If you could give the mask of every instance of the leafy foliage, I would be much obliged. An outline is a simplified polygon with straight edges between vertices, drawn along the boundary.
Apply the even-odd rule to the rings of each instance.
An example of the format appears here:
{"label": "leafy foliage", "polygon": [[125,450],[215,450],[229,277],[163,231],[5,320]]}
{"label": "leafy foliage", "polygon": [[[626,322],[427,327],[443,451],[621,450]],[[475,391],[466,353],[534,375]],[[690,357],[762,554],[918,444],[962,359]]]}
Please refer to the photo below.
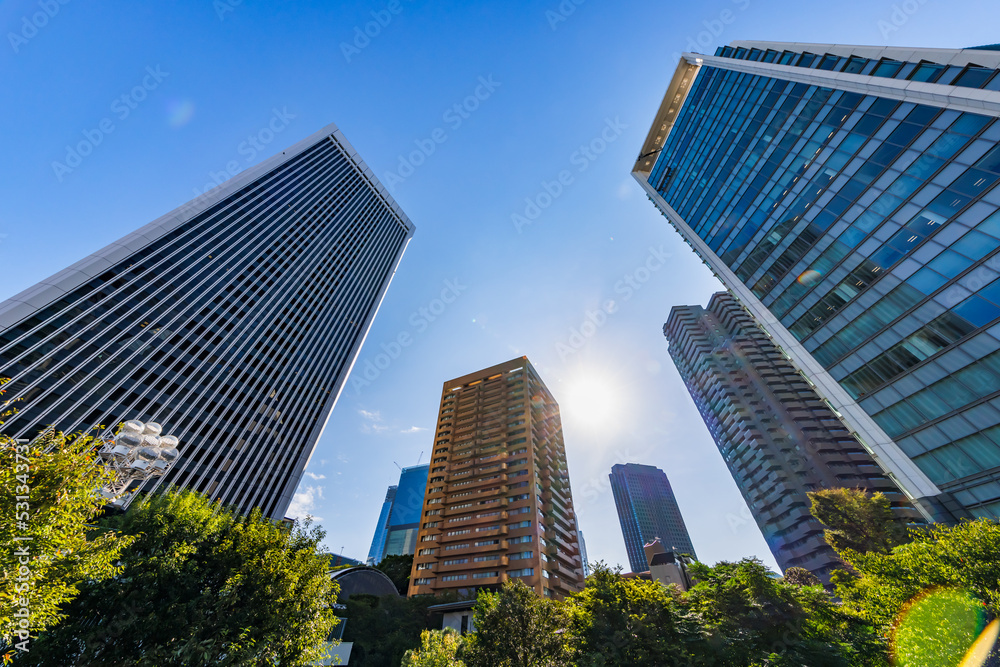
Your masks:
{"label": "leafy foliage", "polygon": [[839,609],[821,586],[802,586],[775,578],[761,562],[755,559],[744,559],[736,563],[722,562],[713,567],[698,563],[692,565],[692,575],[698,582],[686,596],[690,610],[700,621],[709,639],[711,664],[736,667],[744,665],[809,665],[813,667],[886,664],[877,655],[871,658],[873,637],[865,625]]}
{"label": "leafy foliage", "polygon": [[387,555],[375,567],[383,572],[391,579],[400,595],[405,596],[408,594],[410,580],[410,576],[413,563],[413,555]]}
{"label": "leafy foliage", "polygon": [[0,543],[5,545],[0,555],[3,583],[0,593],[0,645],[12,646],[27,639],[26,635],[17,636],[18,619],[13,615],[24,606],[30,610],[29,626],[33,635],[54,625],[64,616],[63,607],[77,596],[82,582],[96,582],[108,579],[119,572],[116,562],[122,549],[134,540],[106,530],[92,531],[88,524],[106,503],[98,491],[112,479],[112,474],[96,462],[95,438],[86,436],[67,437],[61,433],[48,431],[27,446],[0,435],[0,511],[5,518],[0,525]]}
{"label": "leafy foliage", "polygon": [[567,621],[563,607],[555,601],[539,597],[533,589],[519,581],[507,581],[498,592],[480,592],[473,610],[476,633],[470,635],[461,657],[469,667],[545,667],[570,664],[572,650],[564,637]]}
{"label": "leafy foliage", "polygon": [[960,523],[952,527],[936,524],[924,531],[914,533],[912,542],[897,547],[890,553],[844,551],[841,555],[858,573],[858,577],[842,575],[836,577],[837,593],[844,601],[845,607],[871,623],[882,636],[888,637],[900,612],[907,603],[931,588],[948,588],[967,591],[983,604],[987,613],[995,617],[1000,615],[1000,524],[986,519]]}
{"label": "leafy foliage", "polygon": [[58,665],[124,664],[148,666],[273,664],[298,665],[324,657],[324,642],[336,622],[332,607],[336,600],[337,586],[328,575],[328,557],[317,548],[324,535],[321,530],[298,525],[288,528],[262,517],[257,510],[244,518],[191,490],[153,496],[125,514],[101,522],[136,540],[121,553],[122,575],[107,580],[86,582],[67,610],[68,619],[43,635],[18,664]]}
{"label": "leafy foliage", "polygon": [[442,615],[428,611],[429,606],[455,600],[451,597],[421,597],[408,599],[392,596],[377,597],[371,595],[355,594],[346,600],[346,624],[342,641],[354,643],[351,656],[351,664],[363,667],[397,667],[407,650],[419,646],[422,631],[441,627]]}
{"label": "leafy foliage", "polygon": [[424,630],[421,634],[421,648],[407,651],[402,662],[402,667],[465,667],[465,663],[456,657],[464,645],[464,638],[452,628],[443,630]]}
{"label": "leafy foliage", "polygon": [[621,577],[619,568],[614,570],[599,562],[594,565],[584,590],[567,601],[570,634],[573,638],[578,665],[689,665],[687,655],[690,650],[703,651],[703,637],[697,622],[687,614],[676,588],[666,588],[656,581]]}
{"label": "leafy foliage", "polygon": [[850,550],[862,553],[873,552],[888,553],[896,546],[908,542],[907,527],[893,514],[889,499],[880,492],[870,496],[862,489],[840,489],[817,490],[808,494],[812,502],[811,514],[827,527],[825,533],[826,541],[839,553]]}
{"label": "leafy foliage", "polygon": [[821,580],[814,574],[808,570],[800,567],[790,567],[785,570],[784,575],[784,580],[788,583],[800,586],[813,586],[822,585]]}

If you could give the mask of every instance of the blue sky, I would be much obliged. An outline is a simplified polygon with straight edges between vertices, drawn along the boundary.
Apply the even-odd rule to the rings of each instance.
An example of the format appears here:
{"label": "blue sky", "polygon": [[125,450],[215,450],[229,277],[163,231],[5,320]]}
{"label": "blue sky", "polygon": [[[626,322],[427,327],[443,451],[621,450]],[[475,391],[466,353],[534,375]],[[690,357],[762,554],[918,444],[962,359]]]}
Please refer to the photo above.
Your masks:
{"label": "blue sky", "polygon": [[[703,53],[736,39],[957,47],[997,42],[997,4],[986,0],[845,0],[834,4],[776,0],[710,0],[698,3],[565,1],[460,3],[405,0],[354,2],[183,1],[165,4],[44,0],[5,0],[0,6],[0,85],[5,102],[0,109],[7,158],[0,164],[0,299],[7,298],[190,199],[226,172],[244,169],[335,121],[418,227],[296,498],[296,509],[320,517],[330,549],[359,558],[366,556],[386,486],[397,482],[399,466],[427,461],[442,382],[520,355],[528,356],[561,404],[573,492],[591,560],[628,563],[606,475],[614,463],[635,462],[660,466],[670,478],[699,556],[709,562],[755,555],[774,565],[771,555],[668,357],[661,328],[672,304],[703,304],[720,286],[647,201],[628,174],[681,51],[701,46]],[[413,340],[380,369],[371,364],[401,333]],[[68,154],[86,136],[95,148],[87,155]],[[458,296],[442,309],[435,302],[445,289]]]}

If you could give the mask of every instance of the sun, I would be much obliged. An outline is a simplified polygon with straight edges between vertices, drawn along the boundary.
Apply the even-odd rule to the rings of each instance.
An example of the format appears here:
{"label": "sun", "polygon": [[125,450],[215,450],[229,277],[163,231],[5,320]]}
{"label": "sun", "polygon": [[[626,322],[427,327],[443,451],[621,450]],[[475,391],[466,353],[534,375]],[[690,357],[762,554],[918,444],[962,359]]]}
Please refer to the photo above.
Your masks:
{"label": "sun", "polygon": [[620,414],[622,407],[621,392],[616,383],[603,373],[591,371],[579,371],[560,384],[560,410],[564,423],[569,422],[572,426],[589,429],[604,429],[613,426],[620,421]]}

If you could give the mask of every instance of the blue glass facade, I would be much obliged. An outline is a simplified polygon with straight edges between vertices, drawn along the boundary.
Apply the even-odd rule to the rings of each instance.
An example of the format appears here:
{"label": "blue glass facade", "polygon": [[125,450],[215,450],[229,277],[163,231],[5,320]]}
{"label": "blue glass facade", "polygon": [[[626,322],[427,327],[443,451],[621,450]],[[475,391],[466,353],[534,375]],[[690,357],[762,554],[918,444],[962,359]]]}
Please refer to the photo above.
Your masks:
{"label": "blue glass facade", "polygon": [[629,463],[614,465],[609,476],[631,569],[636,573],[650,570],[642,547],[659,537],[665,548],[680,554],[688,554],[696,558],[694,549],[668,479],[663,471],[653,466]]}
{"label": "blue glass facade", "polygon": [[429,474],[429,464],[402,468],[397,489],[388,520],[384,555],[413,555],[415,551],[417,536],[419,530],[421,513]]}
{"label": "blue glass facade", "polygon": [[376,528],[367,558],[367,562],[371,565],[377,565],[384,557],[389,517],[397,491],[397,486],[388,486],[386,497],[381,508]]}
{"label": "blue glass facade", "polygon": [[935,51],[927,58],[908,60],[905,50],[882,49],[880,58],[847,53],[844,46],[814,53],[762,45],[729,46],[702,60],[651,169],[637,168],[637,176],[648,183],[652,198],[702,241],[701,255],[733,288],[737,280],[867,413],[939,490],[957,499],[957,514],[1000,517],[1000,259],[1000,191],[994,187],[1000,179],[1000,93],[997,54],[985,51]]}

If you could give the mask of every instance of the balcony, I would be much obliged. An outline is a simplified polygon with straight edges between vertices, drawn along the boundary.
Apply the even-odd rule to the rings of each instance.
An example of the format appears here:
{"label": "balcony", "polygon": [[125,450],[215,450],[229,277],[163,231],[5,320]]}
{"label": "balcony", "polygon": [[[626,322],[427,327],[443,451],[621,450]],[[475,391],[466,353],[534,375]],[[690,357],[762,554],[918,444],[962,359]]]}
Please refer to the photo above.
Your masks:
{"label": "balcony", "polygon": [[452,551],[442,552],[443,556],[449,558],[457,556],[463,556],[467,554],[486,554],[498,552],[505,552],[508,548],[508,542],[504,539],[500,539],[497,544],[491,544],[478,546],[474,546],[476,540],[470,540],[470,546],[466,548],[453,550]]}
{"label": "balcony", "polygon": [[484,577],[480,578],[470,577],[468,585],[478,586],[495,585],[501,584],[507,580],[506,572],[499,572],[497,577]]}

